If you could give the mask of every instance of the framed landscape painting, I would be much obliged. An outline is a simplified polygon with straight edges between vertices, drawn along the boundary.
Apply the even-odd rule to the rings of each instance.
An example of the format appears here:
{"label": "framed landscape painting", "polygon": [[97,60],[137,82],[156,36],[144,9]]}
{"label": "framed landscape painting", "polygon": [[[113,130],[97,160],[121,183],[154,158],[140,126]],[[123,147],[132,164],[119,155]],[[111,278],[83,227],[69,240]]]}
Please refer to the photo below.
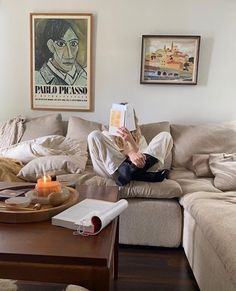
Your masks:
{"label": "framed landscape painting", "polygon": [[91,68],[92,14],[68,13],[64,14],[48,13],[30,13],[30,28],[31,66],[31,109],[66,111],[91,111]]}
{"label": "framed landscape painting", "polygon": [[198,68],[200,44],[200,36],[186,36],[164,35],[142,35],[141,66],[140,83],[145,84],[184,84],[195,85],[197,84]]}

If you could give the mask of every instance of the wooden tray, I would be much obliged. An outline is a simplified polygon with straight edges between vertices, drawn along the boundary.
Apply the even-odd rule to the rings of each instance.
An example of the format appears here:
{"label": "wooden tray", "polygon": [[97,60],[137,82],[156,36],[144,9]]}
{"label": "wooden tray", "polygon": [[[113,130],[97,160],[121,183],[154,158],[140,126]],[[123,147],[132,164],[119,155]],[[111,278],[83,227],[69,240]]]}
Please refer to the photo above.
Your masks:
{"label": "wooden tray", "polygon": [[36,222],[48,220],[53,216],[59,213],[68,208],[79,201],[79,192],[72,188],[66,187],[70,191],[70,195],[67,201],[66,201],[61,205],[54,207],[50,205],[42,205],[42,208],[39,210],[6,210],[0,210],[0,222],[9,223],[23,223]]}

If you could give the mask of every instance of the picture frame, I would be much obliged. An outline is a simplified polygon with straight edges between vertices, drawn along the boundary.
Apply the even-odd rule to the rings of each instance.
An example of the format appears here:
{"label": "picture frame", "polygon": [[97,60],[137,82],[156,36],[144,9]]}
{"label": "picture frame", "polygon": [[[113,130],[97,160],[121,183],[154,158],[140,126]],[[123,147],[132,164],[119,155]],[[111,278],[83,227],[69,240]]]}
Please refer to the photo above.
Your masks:
{"label": "picture frame", "polygon": [[175,35],[143,35],[142,38],[141,61],[140,84],[172,84],[193,85],[197,85],[200,42],[201,36]]}
{"label": "picture frame", "polygon": [[92,14],[88,13],[30,13],[30,71],[31,109],[36,110],[78,111],[91,111],[92,87],[92,62],[91,58],[92,50]]}

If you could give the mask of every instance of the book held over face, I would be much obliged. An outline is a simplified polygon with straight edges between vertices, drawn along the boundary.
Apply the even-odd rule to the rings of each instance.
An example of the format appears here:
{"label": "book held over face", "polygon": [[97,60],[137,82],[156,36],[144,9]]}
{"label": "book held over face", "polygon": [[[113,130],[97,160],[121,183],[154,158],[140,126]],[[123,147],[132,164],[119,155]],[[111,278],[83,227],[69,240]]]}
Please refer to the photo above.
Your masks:
{"label": "book held over face", "polygon": [[110,111],[109,128],[109,133],[112,135],[118,135],[117,130],[122,127],[123,127],[127,128],[130,132],[136,129],[134,113],[133,107],[130,104],[126,103],[113,103]]}

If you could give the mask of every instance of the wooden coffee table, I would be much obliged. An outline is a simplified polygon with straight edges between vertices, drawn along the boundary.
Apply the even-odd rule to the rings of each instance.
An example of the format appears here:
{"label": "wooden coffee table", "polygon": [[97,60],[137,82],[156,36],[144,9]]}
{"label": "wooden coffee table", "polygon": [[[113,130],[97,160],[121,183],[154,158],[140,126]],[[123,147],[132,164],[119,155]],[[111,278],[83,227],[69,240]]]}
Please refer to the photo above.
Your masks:
{"label": "wooden coffee table", "polygon": [[[83,286],[91,290],[109,290],[112,279],[117,278],[118,266],[118,238],[119,232],[118,219],[115,219],[96,236],[89,236],[73,235],[73,230],[57,226],[53,226],[50,221],[18,224],[10,223],[0,223],[0,278],[10,278],[20,280],[36,281],[75,284]],[[92,198],[105,200],[115,202],[118,198],[118,187],[79,186],[75,188],[80,192],[80,200],[87,198]]]}

